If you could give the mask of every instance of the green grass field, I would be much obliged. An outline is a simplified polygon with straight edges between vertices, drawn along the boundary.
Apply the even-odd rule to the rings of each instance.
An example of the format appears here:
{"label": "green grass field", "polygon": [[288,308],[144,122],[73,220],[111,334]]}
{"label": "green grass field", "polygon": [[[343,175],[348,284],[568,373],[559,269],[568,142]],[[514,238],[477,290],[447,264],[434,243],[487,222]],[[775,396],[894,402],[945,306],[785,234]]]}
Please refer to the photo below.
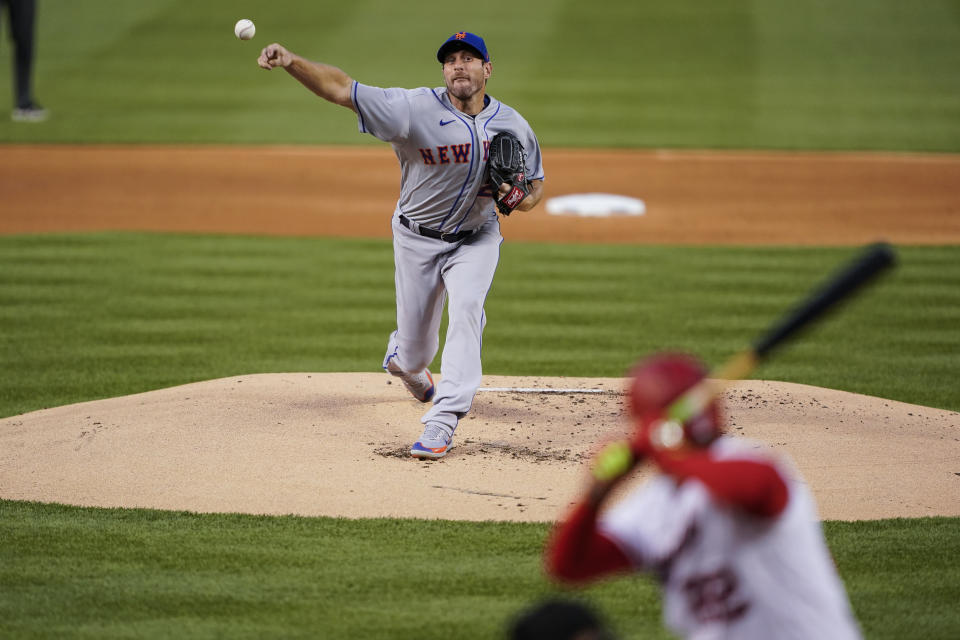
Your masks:
{"label": "green grass field", "polygon": [[[107,233],[70,235],[0,236],[0,357],[8,371],[0,379],[0,415],[238,374],[290,371],[378,371],[394,320],[392,251],[389,241],[156,234]],[[858,250],[839,248],[693,248],[508,244],[503,245],[501,265],[486,306],[489,322],[484,341],[484,370],[489,374],[621,377],[639,356],[664,347],[693,351],[715,366],[743,347]],[[778,355],[759,372],[764,377],[833,388],[959,411],[960,335],[960,247],[900,248],[899,268],[847,308]]]}
{"label": "green grass field", "polygon": [[[546,525],[209,516],[142,511],[67,508],[0,501],[0,636],[165,636],[174,628],[191,637],[316,636],[390,638],[494,638],[519,609],[557,591],[540,574],[539,557]],[[0,237],[0,358],[6,365],[0,380],[0,415],[250,372],[376,370],[392,320],[391,249],[386,241],[107,233]],[[740,347],[849,256],[852,249],[605,247],[507,244],[489,304],[484,359],[489,373],[618,376],[642,353],[666,346],[691,350],[716,363]],[[958,351],[960,303],[960,247],[901,248],[899,270],[763,368],[761,377],[809,383],[957,410]],[[949,607],[958,594],[956,568],[947,559],[960,552],[960,519],[827,523],[828,538],[869,638],[950,637],[959,620]],[[589,589],[581,595],[627,637],[662,638],[655,586],[646,580],[621,580]],[[442,555],[441,570],[424,568],[417,553],[425,539],[430,553]],[[425,601],[442,619],[428,626],[412,614]]]}
{"label": "green grass field", "polygon": [[[358,133],[351,113],[318,102],[281,72],[261,72],[254,63],[259,47],[277,40],[308,57],[339,65],[360,81],[383,86],[440,85],[434,50],[448,34],[464,28],[484,34],[495,59],[491,92],[526,115],[544,146],[960,151],[960,5],[956,0],[812,2],[697,2],[532,0],[523,4],[493,0],[467,14],[445,3],[366,0],[349,3],[150,0],[39,1],[37,97],[54,115],[40,126],[9,122],[11,42],[0,37],[0,143],[376,144]],[[0,500],[0,637],[162,637],[497,638],[512,615],[556,591],[538,569],[546,525],[244,516],[78,508]],[[101,233],[0,236],[0,416],[229,375],[278,371],[376,370],[393,320],[392,258],[386,241],[159,234]],[[855,250],[851,248],[581,247],[507,243],[487,308],[484,360],[486,373],[619,376],[638,355],[664,347],[693,350],[715,365],[746,342]],[[757,372],[765,378],[814,384],[959,411],[960,247],[900,247],[901,266],[889,278]],[[958,638],[960,519],[935,518],[825,524],[827,538],[867,638]],[[622,579],[575,593],[602,612],[624,638],[664,638],[656,588],[644,579]],[[234,39],[231,26],[240,16],[254,19],[259,33],[251,43]],[[438,566],[424,569],[424,544]]]}
{"label": "green grass field", "polygon": [[[337,65],[362,82],[382,86],[436,86],[442,83],[434,51],[450,33],[465,29],[483,34],[495,60],[491,92],[526,115],[545,146],[692,147],[957,151],[960,146],[960,14],[955,0],[882,1],[854,0],[830,4],[809,0],[642,1],[616,0],[597,4],[567,0],[489,1],[481,11],[457,11],[437,0],[366,0],[337,4],[288,0],[279,2],[156,0],[40,1],[36,95],[55,115],[41,127],[16,126],[0,117],[0,141],[35,142],[375,143],[360,139],[351,113],[319,102],[281,72],[262,72],[254,62],[262,46],[278,40],[304,56]],[[238,17],[251,17],[258,27],[255,39],[241,43],[231,30]],[[9,103],[9,65],[0,63],[0,107]],[[9,58],[10,43],[0,42],[0,57]]]}
{"label": "green grass field", "polygon": [[[271,517],[134,510],[85,509],[0,501],[0,633],[5,637],[214,637],[257,638],[271,637],[404,639],[501,638],[508,623],[524,608],[548,596],[573,597],[600,611],[622,638],[664,639],[671,637],[660,627],[658,593],[652,582],[624,577],[575,594],[562,590],[543,579],[538,558],[548,529],[545,524]],[[828,522],[824,528],[867,638],[955,638],[960,532],[956,519],[928,518],[857,523]]]}

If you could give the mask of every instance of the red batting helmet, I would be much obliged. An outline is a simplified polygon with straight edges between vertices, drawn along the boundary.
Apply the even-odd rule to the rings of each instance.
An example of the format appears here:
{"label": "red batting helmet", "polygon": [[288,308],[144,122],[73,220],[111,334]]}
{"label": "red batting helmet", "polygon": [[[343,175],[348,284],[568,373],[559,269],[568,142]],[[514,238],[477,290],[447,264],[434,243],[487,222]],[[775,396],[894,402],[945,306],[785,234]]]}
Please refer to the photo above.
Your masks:
{"label": "red batting helmet", "polygon": [[[632,369],[629,393],[629,411],[644,434],[654,425],[665,417],[663,411],[684,393],[706,377],[707,371],[703,364],[691,356],[678,353],[664,353],[651,356],[641,361]],[[706,447],[720,434],[720,420],[716,400],[710,402],[704,410],[686,420],[682,426],[687,441],[697,446]]]}

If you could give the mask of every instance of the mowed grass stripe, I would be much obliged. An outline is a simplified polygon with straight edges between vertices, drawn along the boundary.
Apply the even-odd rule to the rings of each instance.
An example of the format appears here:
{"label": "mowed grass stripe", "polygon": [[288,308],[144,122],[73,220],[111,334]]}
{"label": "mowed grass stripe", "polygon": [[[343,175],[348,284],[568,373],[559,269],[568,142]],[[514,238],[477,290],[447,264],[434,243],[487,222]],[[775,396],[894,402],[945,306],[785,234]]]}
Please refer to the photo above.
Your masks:
{"label": "mowed grass stripe", "polygon": [[0,632],[80,635],[168,634],[173,627],[190,637],[216,632],[251,637],[293,634],[308,637],[435,638],[496,636],[504,619],[527,597],[546,589],[537,566],[545,526],[384,520],[349,521],[326,518],[265,517],[172,513],[138,510],[99,510],[0,501],[0,532],[7,543],[0,549],[2,585]]}
{"label": "mowed grass stripe", "polygon": [[[82,508],[0,500],[0,633],[6,637],[55,636],[86,637],[168,637],[172,629],[185,637],[230,636],[234,637],[415,638],[499,638],[514,614],[545,596],[579,597],[608,617],[615,630],[625,638],[670,638],[661,627],[658,591],[652,580],[639,578],[617,579],[571,595],[546,581],[541,570],[541,552],[549,527],[542,524],[282,517]],[[953,559],[960,553],[957,519],[926,518],[825,524],[827,540],[868,638],[948,638],[957,628],[955,600],[960,571]]]}
{"label": "mowed grass stripe", "polygon": [[[249,0],[159,0],[149,3],[100,0],[94,6],[65,2],[39,13],[36,82],[38,100],[53,111],[50,120],[38,127],[25,127],[0,117],[0,142],[338,144],[376,144],[372,137],[359,135],[353,113],[322,102],[282,72],[266,73],[254,64],[260,47],[278,40],[305,57],[336,65],[361,82],[384,87],[433,87],[443,84],[434,51],[449,34],[466,27],[485,36],[495,62],[489,93],[518,109],[530,121],[544,146],[924,150],[956,153],[960,148],[960,31],[954,5],[937,0],[908,4],[891,0],[850,0],[836,5],[809,0],[644,2],[615,0],[599,3],[491,0],[465,25],[436,0],[420,0],[414,9],[389,0],[331,4],[292,0],[271,13]],[[230,27],[243,14],[255,19],[258,34],[252,42],[236,41]],[[10,105],[11,65],[0,65],[0,101]]]}
{"label": "mowed grass stripe", "polygon": [[[233,375],[278,371],[377,371],[387,336],[394,326],[393,261],[388,241],[159,234],[102,233],[0,237],[0,357],[7,365],[0,376],[0,415]],[[714,366],[745,346],[856,253],[857,249],[559,246],[507,243],[486,307],[488,318],[483,354],[485,373],[513,375],[622,376],[637,357],[657,349],[689,349]],[[791,344],[755,374],[759,377],[818,385],[955,410],[960,408],[957,353],[960,335],[952,329],[960,313],[960,249],[956,247],[900,248],[901,265],[881,283]]]}

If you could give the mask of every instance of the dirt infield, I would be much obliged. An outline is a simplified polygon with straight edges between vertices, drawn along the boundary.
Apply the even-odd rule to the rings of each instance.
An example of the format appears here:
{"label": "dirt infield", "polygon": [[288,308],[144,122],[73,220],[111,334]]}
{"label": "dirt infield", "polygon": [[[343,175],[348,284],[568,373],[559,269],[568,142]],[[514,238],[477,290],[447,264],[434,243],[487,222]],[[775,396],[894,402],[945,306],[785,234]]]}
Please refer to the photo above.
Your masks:
{"label": "dirt infield", "polygon": [[[485,387],[601,388],[604,394],[481,392],[458,432],[457,447],[444,461],[423,464],[405,456],[423,409],[384,374],[299,374],[229,378],[0,419],[0,497],[89,505],[350,516],[400,516],[510,520],[555,519],[575,495],[591,452],[603,439],[623,428],[618,380],[484,378]],[[960,244],[960,157],[932,155],[554,151],[545,151],[548,196],[603,191],[644,199],[646,216],[591,219],[549,216],[543,206],[503,221],[506,241],[693,244],[851,245],[883,239],[900,244]],[[389,148],[47,147],[6,146],[0,155],[1,233],[101,230],[128,230],[370,237],[387,237],[400,174]],[[724,397],[734,431],[793,457],[828,519],[863,519],[899,516],[960,515],[960,414],[799,385],[745,380]]]}

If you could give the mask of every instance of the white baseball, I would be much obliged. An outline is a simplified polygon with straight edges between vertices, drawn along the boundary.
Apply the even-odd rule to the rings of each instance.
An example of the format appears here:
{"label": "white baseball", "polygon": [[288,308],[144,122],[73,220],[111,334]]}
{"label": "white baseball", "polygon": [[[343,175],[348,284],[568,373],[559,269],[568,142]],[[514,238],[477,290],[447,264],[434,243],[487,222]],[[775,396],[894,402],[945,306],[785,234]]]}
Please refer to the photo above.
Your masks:
{"label": "white baseball", "polygon": [[254,23],[248,19],[241,19],[236,23],[234,31],[237,38],[244,40],[248,40],[254,37],[256,30]]}

